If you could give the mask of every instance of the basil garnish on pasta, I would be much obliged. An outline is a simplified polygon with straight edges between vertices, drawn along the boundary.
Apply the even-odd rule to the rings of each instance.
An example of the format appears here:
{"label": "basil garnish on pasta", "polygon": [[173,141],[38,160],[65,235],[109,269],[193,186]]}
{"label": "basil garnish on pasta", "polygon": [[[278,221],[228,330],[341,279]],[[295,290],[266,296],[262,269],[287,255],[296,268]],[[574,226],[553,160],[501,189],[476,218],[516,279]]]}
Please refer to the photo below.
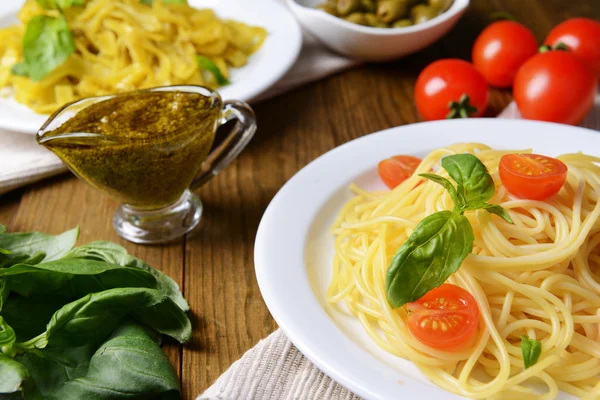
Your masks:
{"label": "basil garnish on pasta", "polygon": [[526,369],[536,364],[541,354],[541,348],[542,350],[541,342],[537,340],[531,339],[527,336],[523,335],[521,338],[521,348],[525,369]]}
{"label": "basil garnish on pasta", "polygon": [[456,184],[456,187],[446,178],[433,174],[421,174],[419,175],[441,185],[448,191],[454,203],[453,211],[441,211],[428,216],[417,225],[408,239],[396,252],[387,271],[385,284],[387,298],[390,304],[396,308],[417,300],[428,292],[444,283],[450,275],[458,270],[463,261],[473,250],[474,237],[472,228],[468,220],[464,215],[464,211],[482,209],[499,216],[508,222],[513,223],[510,214],[500,206],[487,203],[493,196],[495,192],[494,182],[485,165],[473,154],[457,154],[442,158],[441,164]]}

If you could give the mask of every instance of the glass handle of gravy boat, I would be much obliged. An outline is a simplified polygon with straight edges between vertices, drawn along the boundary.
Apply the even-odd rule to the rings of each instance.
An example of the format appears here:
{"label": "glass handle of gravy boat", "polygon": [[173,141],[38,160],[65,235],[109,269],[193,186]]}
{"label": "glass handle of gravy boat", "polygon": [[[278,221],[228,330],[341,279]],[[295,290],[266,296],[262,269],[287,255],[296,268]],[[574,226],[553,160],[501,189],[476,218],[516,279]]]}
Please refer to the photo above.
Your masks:
{"label": "glass handle of gravy boat", "polygon": [[223,109],[220,124],[221,126],[232,120],[236,120],[236,122],[227,136],[209,155],[203,163],[199,173],[195,178],[191,185],[192,189],[202,186],[232,162],[242,151],[248,144],[254,135],[257,128],[255,115],[249,105],[244,102],[238,101],[225,101]]}

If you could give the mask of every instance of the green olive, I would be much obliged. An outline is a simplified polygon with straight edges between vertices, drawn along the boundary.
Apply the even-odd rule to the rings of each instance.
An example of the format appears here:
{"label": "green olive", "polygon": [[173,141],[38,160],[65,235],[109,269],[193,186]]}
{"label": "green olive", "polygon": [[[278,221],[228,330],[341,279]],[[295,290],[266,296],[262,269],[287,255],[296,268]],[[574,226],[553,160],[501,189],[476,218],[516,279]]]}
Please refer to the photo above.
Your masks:
{"label": "green olive", "polygon": [[392,23],[402,18],[407,16],[410,5],[410,0],[383,0],[379,2],[377,10],[377,15],[386,23]]}
{"label": "green olive", "polygon": [[377,9],[377,4],[375,0],[361,0],[361,2],[362,10],[367,13],[376,13]]}
{"label": "green olive", "polygon": [[316,7],[332,15],[337,17],[338,16],[337,9],[334,5],[333,8],[330,4],[326,3],[325,4],[321,4]]}
{"label": "green olive", "polygon": [[346,16],[354,12],[360,11],[361,5],[361,0],[338,0],[337,5],[337,10],[338,14],[342,16]]}
{"label": "green olive", "polygon": [[412,20],[407,18],[403,19],[401,19],[393,23],[392,26],[394,28],[398,28],[407,27],[413,25]]}
{"label": "green olive", "polygon": [[349,22],[356,24],[363,25],[368,25],[367,21],[364,14],[363,13],[355,12],[343,18],[344,19]]}
{"label": "green olive", "polygon": [[365,14],[366,24],[367,26],[383,28],[387,28],[389,26],[384,22],[376,15],[372,13],[367,13]]}
{"label": "green olive", "polygon": [[432,7],[420,4],[412,8],[411,12],[411,16],[414,24],[419,24],[425,22],[434,18],[438,15],[438,10]]}
{"label": "green olive", "polygon": [[435,8],[441,12],[444,12],[449,9],[453,2],[453,0],[427,0],[428,5]]}

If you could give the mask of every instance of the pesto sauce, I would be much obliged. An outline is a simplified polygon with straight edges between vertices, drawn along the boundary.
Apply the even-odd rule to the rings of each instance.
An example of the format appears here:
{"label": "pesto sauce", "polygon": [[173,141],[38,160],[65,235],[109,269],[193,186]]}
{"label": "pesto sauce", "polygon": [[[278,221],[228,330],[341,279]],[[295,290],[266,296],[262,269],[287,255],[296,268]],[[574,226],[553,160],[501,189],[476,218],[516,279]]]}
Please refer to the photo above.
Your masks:
{"label": "pesto sauce", "polygon": [[[154,209],[166,206],[176,201],[190,185],[210,151],[221,109],[220,103],[216,104],[214,99],[195,93],[171,91],[153,91],[120,95],[91,105],[80,111],[57,129],[48,133],[41,138],[40,143],[58,155],[80,178],[124,203],[137,208]],[[86,137],[77,133],[102,134],[95,137]]]}

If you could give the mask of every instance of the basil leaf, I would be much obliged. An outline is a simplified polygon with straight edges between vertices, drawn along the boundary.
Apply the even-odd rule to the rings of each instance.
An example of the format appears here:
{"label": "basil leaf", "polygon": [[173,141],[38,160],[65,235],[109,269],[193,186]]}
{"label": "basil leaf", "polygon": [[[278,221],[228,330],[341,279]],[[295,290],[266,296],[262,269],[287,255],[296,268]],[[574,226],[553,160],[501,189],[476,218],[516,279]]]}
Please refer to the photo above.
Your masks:
{"label": "basil leaf", "polygon": [[59,9],[63,10],[69,8],[73,6],[79,6],[84,5],[86,0],[36,0],[39,5],[46,9]]}
{"label": "basil leaf", "polygon": [[105,241],[97,241],[72,249],[69,253],[65,255],[65,258],[75,257],[101,261],[122,266],[141,269],[152,274],[156,280],[161,291],[167,295],[184,311],[189,311],[189,305],[183,296],[177,283],[167,275],[158,270],[153,268],[143,261],[128,254],[125,248],[114,243]]}
{"label": "basil leaf", "polygon": [[445,188],[449,193],[453,201],[454,205],[454,211],[459,213],[463,210],[465,205],[463,196],[459,196],[455,188],[449,180],[438,175],[432,174],[424,173],[418,175],[439,184]]}
{"label": "basil leaf", "polygon": [[541,354],[542,346],[540,341],[531,339],[530,340],[528,336],[524,335],[521,338],[521,348],[525,369],[529,368],[531,366],[536,364]]}
{"label": "basil leaf", "polygon": [[12,261],[20,260],[19,261],[5,265],[0,262],[3,268],[18,263],[35,264],[44,261],[52,261],[60,258],[68,252],[74,246],[79,234],[79,227],[57,235],[50,235],[39,232],[25,233],[0,233],[0,248],[8,250],[12,253]]}
{"label": "basil leaf", "polygon": [[11,326],[6,322],[2,316],[0,316],[0,348],[3,346],[9,346],[13,344],[16,340],[16,336],[15,332]]}
{"label": "basil leaf", "polygon": [[28,298],[17,295],[13,293],[2,311],[2,315],[15,331],[17,342],[23,342],[29,340],[44,332],[48,323],[51,319],[54,313],[68,303],[64,298],[59,298],[47,296],[35,296]]}
{"label": "basil leaf", "polygon": [[8,298],[10,291],[8,287],[6,282],[6,278],[2,277],[0,277],[0,313],[3,309],[4,305],[6,302]]}
{"label": "basil leaf", "polygon": [[228,85],[231,83],[222,73],[215,63],[205,56],[197,55],[196,58],[197,63],[200,69],[205,70],[209,72],[214,76],[217,83],[221,86]]}
{"label": "basil leaf", "polygon": [[43,396],[52,399],[71,400],[113,398],[118,399],[129,399],[146,398],[172,400],[181,398],[179,391],[179,380],[168,359],[157,344],[151,338],[146,330],[134,323],[127,321],[113,332],[109,338],[94,349],[87,347],[73,349],[71,360],[65,360],[62,353],[46,349],[26,354],[21,362],[28,367],[34,380],[45,383],[39,386]]}
{"label": "basil leaf", "polygon": [[141,269],[109,264],[105,262],[85,259],[63,259],[35,265],[18,264],[8,268],[0,269],[0,276],[6,276],[13,292],[28,297],[32,295],[48,294],[75,299],[94,292],[99,292],[107,289],[125,287],[140,287],[158,289],[159,285],[152,274]]}
{"label": "basil leaf", "polygon": [[408,239],[398,250],[392,260],[386,275],[386,292],[388,300],[393,307],[400,307],[409,302],[416,301],[430,290],[443,284],[452,273],[456,272],[465,258],[472,252],[474,237],[470,223],[466,217],[450,211],[442,211],[431,215],[422,220]]}
{"label": "basil leaf", "polygon": [[16,393],[16,392],[22,391],[24,384],[31,379],[29,372],[25,366],[19,362],[5,355],[0,352],[0,378],[0,397],[4,394]]}
{"label": "basil leaf", "polygon": [[0,224],[0,234],[6,232],[6,226],[2,224]]}
{"label": "basil leaf", "polygon": [[476,203],[486,202],[492,198],[495,192],[495,186],[492,178],[484,164],[475,156],[471,154],[457,154],[442,158],[441,163],[442,166],[457,184],[457,189],[458,195],[463,197],[465,201],[465,210],[472,210]]}
{"label": "basil leaf", "polygon": [[481,207],[477,208],[482,208],[489,212],[490,213],[500,216],[502,218],[507,222],[512,224],[514,223],[511,217],[507,211],[502,207],[500,205],[494,204],[486,204]]}
{"label": "basil leaf", "polygon": [[22,349],[43,348],[47,346],[60,347],[67,347],[78,346],[107,337],[119,324],[125,317],[129,315],[157,331],[170,336],[183,343],[189,340],[191,336],[191,323],[183,311],[168,297],[158,290],[143,288],[118,288],[90,294],[64,306],[53,315],[44,333],[29,341],[15,345]]}
{"label": "basil leaf", "polygon": [[34,81],[40,81],[65,62],[75,51],[75,44],[72,32],[70,31],[66,20],[63,16],[51,17],[44,15],[37,15],[31,19],[27,25],[23,40],[23,49],[24,67],[27,72],[29,77]]}

